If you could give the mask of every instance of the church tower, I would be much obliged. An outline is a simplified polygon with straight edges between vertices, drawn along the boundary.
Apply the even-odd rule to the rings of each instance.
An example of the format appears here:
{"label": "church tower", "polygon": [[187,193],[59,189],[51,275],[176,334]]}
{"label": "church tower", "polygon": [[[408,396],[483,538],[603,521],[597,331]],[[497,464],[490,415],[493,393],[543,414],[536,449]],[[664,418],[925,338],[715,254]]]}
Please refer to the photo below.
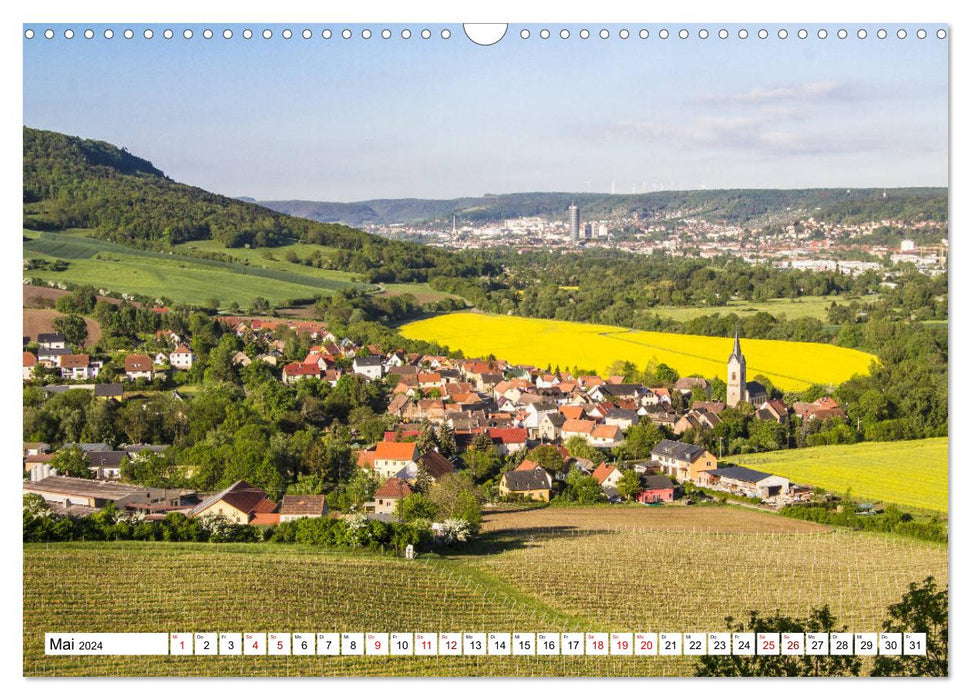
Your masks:
{"label": "church tower", "polygon": [[733,350],[728,360],[727,369],[727,389],[726,404],[730,407],[735,407],[747,401],[746,362],[740,348],[739,336],[736,330]]}

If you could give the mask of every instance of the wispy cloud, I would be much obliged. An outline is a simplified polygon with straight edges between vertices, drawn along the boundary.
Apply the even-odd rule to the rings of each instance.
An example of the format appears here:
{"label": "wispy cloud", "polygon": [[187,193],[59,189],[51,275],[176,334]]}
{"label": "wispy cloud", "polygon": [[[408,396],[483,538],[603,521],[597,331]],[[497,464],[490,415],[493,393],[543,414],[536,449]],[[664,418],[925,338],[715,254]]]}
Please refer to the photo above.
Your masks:
{"label": "wispy cloud", "polygon": [[752,156],[788,155],[849,154],[885,150],[892,146],[886,139],[873,136],[813,130],[803,123],[799,115],[760,111],[746,116],[698,116],[686,122],[666,123],[651,121],[630,121],[615,123],[607,132],[608,137],[619,139],[634,139],[675,150],[697,150],[742,152]]}
{"label": "wispy cloud", "polygon": [[782,85],[769,87],[757,86],[747,90],[728,93],[719,93],[697,96],[692,102],[708,104],[740,104],[759,105],[813,101],[847,101],[857,99],[862,96],[860,89],[845,82],[835,81],[818,81],[791,85]]}

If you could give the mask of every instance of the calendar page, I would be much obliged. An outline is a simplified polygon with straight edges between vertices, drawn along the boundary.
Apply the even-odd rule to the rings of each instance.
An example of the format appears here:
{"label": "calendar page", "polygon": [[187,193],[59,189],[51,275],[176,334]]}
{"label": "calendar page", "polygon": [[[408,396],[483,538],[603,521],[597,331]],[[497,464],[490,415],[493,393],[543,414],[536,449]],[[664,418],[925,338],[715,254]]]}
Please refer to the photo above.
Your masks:
{"label": "calendar page", "polygon": [[48,21],[22,24],[22,349],[23,675],[31,677],[827,677],[948,676],[949,25],[942,22],[575,22],[285,21]]}

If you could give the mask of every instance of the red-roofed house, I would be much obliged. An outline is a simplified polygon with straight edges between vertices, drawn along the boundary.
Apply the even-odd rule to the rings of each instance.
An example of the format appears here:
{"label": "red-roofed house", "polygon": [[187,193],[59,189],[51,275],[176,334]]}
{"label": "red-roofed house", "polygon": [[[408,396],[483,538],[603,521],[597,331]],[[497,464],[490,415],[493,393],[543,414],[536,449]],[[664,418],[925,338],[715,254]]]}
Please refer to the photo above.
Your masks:
{"label": "red-roofed house", "polygon": [[377,514],[395,514],[398,502],[410,495],[414,492],[406,481],[395,477],[390,477],[375,492],[372,501],[365,504],[365,512]]}
{"label": "red-roofed house", "polygon": [[623,474],[615,465],[611,464],[601,463],[594,471],[592,475],[597,481],[605,495],[610,499],[617,499],[620,497],[616,487]]}
{"label": "red-roofed house", "polygon": [[179,345],[173,352],[169,354],[169,364],[174,368],[184,370],[191,369],[194,360],[194,356],[191,349],[184,345]]}
{"label": "red-roofed house", "polygon": [[325,495],[285,495],[281,502],[279,510],[279,522],[286,522],[303,518],[314,517],[312,518],[323,517],[327,512],[327,507]]}
{"label": "red-roofed house", "polygon": [[150,381],[154,378],[154,370],[151,358],[145,354],[129,354],[124,361],[124,368],[127,380],[133,381],[142,378],[146,379]]}
{"label": "red-roofed house", "polygon": [[203,501],[192,509],[189,514],[193,517],[221,516],[236,524],[250,524],[257,515],[274,513],[277,508],[277,504],[267,498],[263,490],[244,481],[240,480],[221,492],[213,495]]}
{"label": "red-roofed house", "polygon": [[67,379],[82,380],[97,377],[102,367],[103,363],[99,362],[91,362],[89,354],[72,354],[60,356],[60,369],[61,377]]}
{"label": "red-roofed house", "polygon": [[34,368],[37,366],[37,358],[32,352],[23,352],[23,381],[30,381],[33,377]]}
{"label": "red-roofed house", "polygon": [[527,444],[528,432],[525,428],[489,428],[487,431],[497,448],[500,455],[511,454],[525,448]]}
{"label": "red-roofed house", "polygon": [[317,364],[291,363],[284,366],[282,374],[282,379],[284,383],[289,385],[307,378],[319,378],[321,371]]}

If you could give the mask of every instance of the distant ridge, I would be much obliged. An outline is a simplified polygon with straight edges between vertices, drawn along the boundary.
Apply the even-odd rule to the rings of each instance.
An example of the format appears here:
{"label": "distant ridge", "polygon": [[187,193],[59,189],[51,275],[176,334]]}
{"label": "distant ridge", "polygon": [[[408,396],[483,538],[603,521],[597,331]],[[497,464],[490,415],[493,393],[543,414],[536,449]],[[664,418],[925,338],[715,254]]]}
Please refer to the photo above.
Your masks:
{"label": "distant ridge", "polygon": [[759,189],[668,191],[629,195],[615,195],[595,193],[543,192],[490,195],[443,200],[427,199],[379,199],[347,203],[303,200],[259,201],[261,205],[278,212],[322,222],[337,222],[352,226],[425,223],[450,223],[454,214],[461,222],[478,223],[527,216],[565,217],[570,202],[576,198],[585,219],[609,217],[671,215],[698,216],[714,221],[740,225],[789,222],[812,215],[818,219],[847,222],[887,219],[922,220],[947,220],[947,188],[922,188],[874,188],[858,189],[834,188],[779,190]]}

